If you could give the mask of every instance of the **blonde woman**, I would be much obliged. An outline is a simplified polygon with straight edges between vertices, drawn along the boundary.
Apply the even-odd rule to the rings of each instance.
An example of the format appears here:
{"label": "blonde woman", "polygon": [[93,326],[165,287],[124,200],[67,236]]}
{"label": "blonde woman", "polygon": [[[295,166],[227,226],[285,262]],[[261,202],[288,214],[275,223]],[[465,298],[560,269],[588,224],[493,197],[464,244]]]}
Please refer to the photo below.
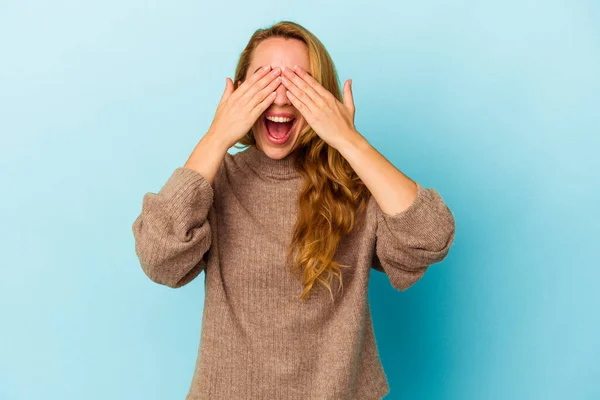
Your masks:
{"label": "blonde woman", "polygon": [[[399,171],[367,142],[354,126],[354,107],[350,80],[343,84],[343,99],[334,65],[323,44],[309,31],[297,23],[283,21],[253,34],[238,63],[233,80],[226,78],[226,86],[211,125],[183,167],[178,167],[158,193],[145,194],[141,212],[133,224],[136,253],[145,274],[154,282],[176,288],[186,285],[205,270],[205,301],[199,351],[187,399],[382,399],[390,390],[376,347],[368,300],[368,282],[371,267],[386,274],[392,286],[403,291],[420,279],[431,264],[442,261],[453,242],[455,229],[454,216],[435,189],[425,188]],[[227,150],[238,143],[244,150],[232,155]]]}

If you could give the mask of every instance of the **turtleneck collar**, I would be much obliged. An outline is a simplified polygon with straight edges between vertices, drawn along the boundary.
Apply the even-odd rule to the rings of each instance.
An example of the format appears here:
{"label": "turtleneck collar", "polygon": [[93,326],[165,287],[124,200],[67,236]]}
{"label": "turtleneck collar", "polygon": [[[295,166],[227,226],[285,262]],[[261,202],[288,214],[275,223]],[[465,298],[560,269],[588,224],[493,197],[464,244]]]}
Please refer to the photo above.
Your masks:
{"label": "turtleneck collar", "polygon": [[279,180],[286,180],[300,177],[300,175],[293,166],[291,154],[279,160],[270,158],[262,151],[258,149],[255,145],[251,145],[244,151],[240,152],[240,156],[245,163],[257,174],[261,176]]}

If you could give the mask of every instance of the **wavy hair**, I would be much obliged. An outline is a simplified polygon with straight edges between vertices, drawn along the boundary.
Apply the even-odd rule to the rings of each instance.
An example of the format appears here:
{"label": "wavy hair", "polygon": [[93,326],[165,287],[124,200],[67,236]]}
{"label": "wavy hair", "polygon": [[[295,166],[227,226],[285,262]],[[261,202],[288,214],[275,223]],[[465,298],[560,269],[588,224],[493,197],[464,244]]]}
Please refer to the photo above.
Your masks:
{"label": "wavy hair", "polygon": [[[329,290],[333,302],[333,295],[330,284],[334,276],[338,277],[341,289],[343,286],[341,268],[351,268],[333,260],[339,243],[343,236],[351,232],[356,222],[356,216],[366,209],[366,205],[371,193],[348,163],[335,148],[330,146],[318,136],[308,124],[299,134],[297,146],[291,153],[294,167],[303,178],[298,200],[298,213],[291,242],[287,254],[287,259],[294,271],[300,273],[303,287],[300,299],[305,300],[316,281]],[[290,21],[281,21],[267,28],[256,30],[241,54],[235,72],[234,82],[244,81],[251,59],[252,53],[259,43],[266,39],[276,37],[301,40],[307,46],[310,66],[312,76],[341,102],[342,98],[337,72],[330,56],[324,46],[314,35],[301,25]],[[256,145],[254,126],[238,143],[243,147]]]}

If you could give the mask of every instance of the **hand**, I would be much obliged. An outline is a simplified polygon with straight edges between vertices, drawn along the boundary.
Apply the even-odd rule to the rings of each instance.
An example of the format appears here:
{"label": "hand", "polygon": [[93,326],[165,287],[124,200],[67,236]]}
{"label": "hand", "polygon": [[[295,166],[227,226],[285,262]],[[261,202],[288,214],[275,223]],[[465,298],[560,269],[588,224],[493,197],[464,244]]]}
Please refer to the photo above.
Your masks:
{"label": "hand", "polygon": [[209,134],[214,134],[231,146],[235,145],[244,135],[248,133],[257,120],[276,98],[276,89],[282,83],[279,76],[281,72],[279,68],[270,71],[271,67],[267,65],[255,73],[235,89],[231,79],[226,77],[226,87],[218,106],[212,123],[208,131]]}
{"label": "hand", "polygon": [[283,68],[282,82],[287,89],[287,95],[294,107],[298,109],[312,129],[327,143],[337,149],[344,139],[348,138],[356,132],[354,121],[355,109],[352,95],[350,79],[345,82],[343,90],[343,103],[339,102],[332,93],[326,89],[309,74],[300,67],[296,66],[292,69],[288,68]]}

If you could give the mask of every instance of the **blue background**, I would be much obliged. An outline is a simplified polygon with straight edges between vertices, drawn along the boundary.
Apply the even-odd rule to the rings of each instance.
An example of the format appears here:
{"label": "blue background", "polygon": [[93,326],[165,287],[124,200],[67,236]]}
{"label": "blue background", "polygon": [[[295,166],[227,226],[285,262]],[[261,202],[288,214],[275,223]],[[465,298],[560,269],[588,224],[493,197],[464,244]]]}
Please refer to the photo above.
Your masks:
{"label": "blue background", "polygon": [[353,78],[357,129],[385,156],[410,177],[438,190],[456,216],[457,234],[450,254],[406,292],[394,291],[385,275],[372,270],[369,294],[379,350],[391,388],[388,399],[600,399],[599,191],[600,77],[600,5],[594,1],[405,1],[361,3],[312,1],[202,3],[195,1],[5,1],[0,2],[0,164],[1,168],[0,399],[183,399],[189,387],[199,342],[205,275],[178,291],[152,283],[143,273],[135,254],[131,226],[140,209],[144,192],[157,192],[177,166],[181,167],[211,122],[227,76],[232,77],[237,58],[254,30],[287,18],[300,23],[320,37],[335,61],[341,81]]}

